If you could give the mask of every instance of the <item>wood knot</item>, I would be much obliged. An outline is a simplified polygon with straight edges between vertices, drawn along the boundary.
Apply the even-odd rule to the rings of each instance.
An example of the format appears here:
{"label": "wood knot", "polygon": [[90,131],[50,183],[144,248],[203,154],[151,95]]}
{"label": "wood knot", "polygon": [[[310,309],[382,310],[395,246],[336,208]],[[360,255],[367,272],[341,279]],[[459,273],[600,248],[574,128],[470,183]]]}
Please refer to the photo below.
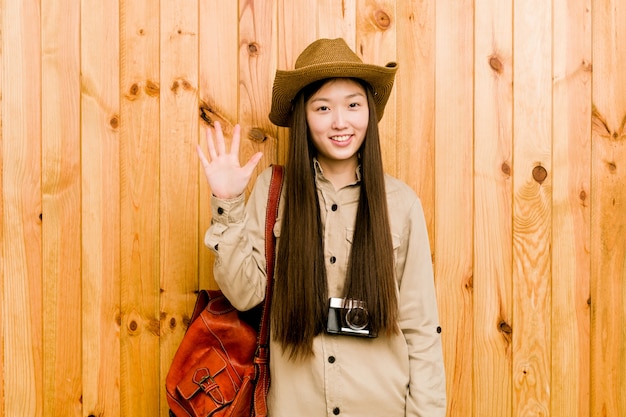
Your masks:
{"label": "wood knot", "polygon": [[498,330],[503,333],[507,335],[509,335],[512,333],[512,329],[511,326],[505,321],[503,320],[499,322],[498,326]]}
{"label": "wood knot", "polygon": [[489,65],[493,71],[494,71],[499,74],[503,73],[504,67],[504,66],[502,62],[498,56],[496,55],[492,55],[489,59]]}
{"label": "wood knot", "polygon": [[144,90],[148,95],[154,97],[158,97],[160,93],[160,88],[158,84],[150,80],[147,80],[145,85]]}
{"label": "wood knot", "polygon": [[137,83],[133,83],[129,89],[128,93],[126,94],[126,98],[132,101],[136,99],[137,99],[138,96],[140,91],[139,85]]}
{"label": "wood knot", "polygon": [[111,117],[109,121],[110,126],[114,129],[117,129],[119,126],[119,116],[117,115],[115,115]]}
{"label": "wood knot", "polygon": [[171,317],[169,323],[169,325],[171,329],[175,329],[177,322],[175,317]]}
{"label": "wood knot", "polygon": [[532,175],[534,180],[541,185],[545,180],[546,179],[548,174],[546,169],[543,166],[539,165],[534,168],[533,167]]}
{"label": "wood knot", "polygon": [[259,143],[260,143],[264,142],[267,138],[267,137],[262,130],[263,129],[257,128],[251,128],[248,134],[248,138],[253,141]]}
{"label": "wood knot", "polygon": [[510,176],[511,174],[511,170],[510,166],[507,162],[503,162],[501,166],[501,170],[506,176]]}
{"label": "wood knot", "polygon": [[615,173],[615,172],[617,169],[616,163],[614,161],[610,161],[606,163],[608,169],[611,173]]}
{"label": "wood knot", "polygon": [[170,89],[174,94],[178,94],[178,93],[180,89],[181,88],[186,91],[193,91],[194,89],[191,83],[187,80],[183,78],[178,78],[180,79],[175,79],[170,87]]}
{"label": "wood knot", "polygon": [[153,319],[152,319],[147,322],[147,330],[151,333],[156,336],[160,336],[160,324],[159,320]]}
{"label": "wood knot", "polygon": [[254,56],[258,55],[260,49],[259,45],[255,42],[250,42],[247,47],[249,55]]}
{"label": "wood knot", "polygon": [[473,288],[473,275],[470,275],[467,279],[465,285],[465,287],[466,289],[471,291]]}
{"label": "wood knot", "polygon": [[138,328],[138,324],[135,320],[131,320],[128,325],[129,330],[134,333],[135,332],[136,332]]}
{"label": "wood knot", "polygon": [[183,89],[187,91],[193,90],[193,86],[192,85],[188,80],[184,79],[181,82]]}
{"label": "wood knot", "polygon": [[188,328],[190,324],[191,320],[191,319],[188,315],[184,314],[183,313],[182,320],[183,324],[185,328]]}
{"label": "wood knot", "polygon": [[374,21],[377,27],[378,26],[381,30],[386,30],[390,27],[391,23],[391,19],[389,15],[389,14],[382,10],[377,10],[374,14]]}
{"label": "wood knot", "polygon": [[215,113],[211,106],[205,101],[201,99],[200,101],[199,99],[199,106],[200,118],[209,125],[213,127],[213,118],[215,114]]}

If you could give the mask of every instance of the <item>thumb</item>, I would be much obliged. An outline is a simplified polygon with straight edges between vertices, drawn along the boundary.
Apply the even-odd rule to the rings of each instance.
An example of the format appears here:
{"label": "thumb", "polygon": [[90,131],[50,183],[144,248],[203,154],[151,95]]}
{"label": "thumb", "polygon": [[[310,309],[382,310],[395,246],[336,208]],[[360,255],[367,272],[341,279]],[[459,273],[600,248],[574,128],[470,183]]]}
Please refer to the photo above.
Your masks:
{"label": "thumb", "polygon": [[252,172],[256,167],[260,161],[263,155],[263,153],[262,152],[258,152],[252,156],[245,165],[244,167],[245,171],[251,174]]}

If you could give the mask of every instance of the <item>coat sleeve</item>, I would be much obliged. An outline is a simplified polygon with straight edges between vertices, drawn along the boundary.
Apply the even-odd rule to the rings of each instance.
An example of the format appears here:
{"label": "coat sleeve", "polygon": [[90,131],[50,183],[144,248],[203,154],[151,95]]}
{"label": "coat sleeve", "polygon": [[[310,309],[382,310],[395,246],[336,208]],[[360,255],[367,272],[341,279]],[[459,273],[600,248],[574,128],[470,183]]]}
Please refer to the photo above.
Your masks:
{"label": "coat sleeve", "polygon": [[446,391],[441,336],[441,328],[439,322],[433,271],[429,241],[421,202],[416,198],[408,213],[400,247],[397,254],[399,284],[400,328],[405,337],[409,351],[410,379],[406,402],[406,416],[417,417],[446,417]]}
{"label": "coat sleeve", "polygon": [[214,277],[219,287],[234,307],[241,311],[250,309],[262,302],[265,296],[266,280],[265,241],[265,223],[267,200],[271,175],[271,168],[264,170],[258,177],[246,204],[244,195],[231,200],[224,200],[211,196],[211,207],[212,217],[211,224],[205,235],[204,244],[215,254],[214,271]]}

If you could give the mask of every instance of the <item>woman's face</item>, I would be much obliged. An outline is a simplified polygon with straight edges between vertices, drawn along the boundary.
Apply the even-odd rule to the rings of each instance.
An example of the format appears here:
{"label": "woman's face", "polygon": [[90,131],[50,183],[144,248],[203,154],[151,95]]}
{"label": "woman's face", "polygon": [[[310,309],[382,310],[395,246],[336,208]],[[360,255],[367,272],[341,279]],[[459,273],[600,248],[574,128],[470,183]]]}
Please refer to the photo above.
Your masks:
{"label": "woman's face", "polygon": [[369,109],[365,89],[358,83],[350,79],[338,78],[327,81],[306,103],[306,117],[313,143],[318,152],[317,158],[323,168],[330,168],[348,164],[349,169],[355,168],[358,162],[357,153],[364,140],[369,120]]}

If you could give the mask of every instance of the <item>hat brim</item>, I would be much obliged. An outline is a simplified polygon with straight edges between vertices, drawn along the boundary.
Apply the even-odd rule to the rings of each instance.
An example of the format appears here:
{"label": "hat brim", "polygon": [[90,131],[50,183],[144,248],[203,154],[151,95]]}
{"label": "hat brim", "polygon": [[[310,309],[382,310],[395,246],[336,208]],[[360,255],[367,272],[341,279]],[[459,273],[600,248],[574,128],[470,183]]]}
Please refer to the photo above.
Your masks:
{"label": "hat brim", "polygon": [[356,78],[367,82],[373,89],[374,102],[377,111],[378,121],[383,117],[384,109],[392,90],[397,66],[396,62],[390,62],[385,66],[381,66],[352,62],[335,62],[330,67],[327,63],[321,64],[316,64],[289,71],[277,70],[273,85],[271,109],[269,116],[271,122],[279,126],[289,127],[291,116],[293,100],[300,90],[311,83],[324,79],[335,78]]}

